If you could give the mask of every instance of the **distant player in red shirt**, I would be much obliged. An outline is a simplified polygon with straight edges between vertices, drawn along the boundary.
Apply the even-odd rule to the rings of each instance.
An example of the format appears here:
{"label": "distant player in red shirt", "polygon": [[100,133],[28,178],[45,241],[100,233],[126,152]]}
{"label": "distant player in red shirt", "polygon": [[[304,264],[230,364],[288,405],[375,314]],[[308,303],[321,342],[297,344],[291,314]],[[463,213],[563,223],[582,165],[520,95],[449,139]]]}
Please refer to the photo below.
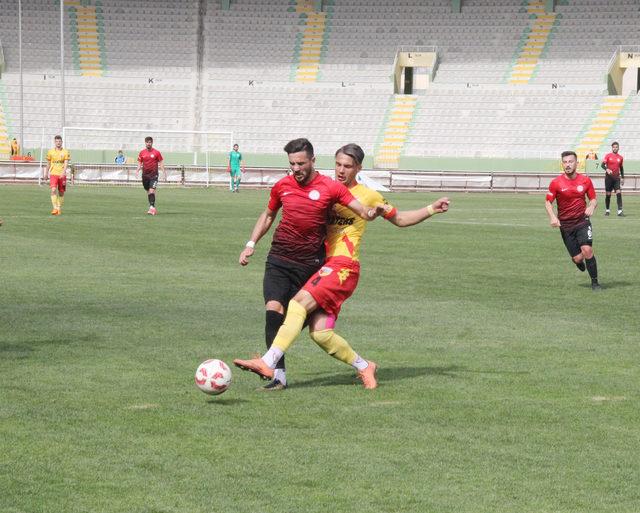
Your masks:
{"label": "distant player in red shirt", "polygon": [[[257,242],[267,233],[274,221],[278,211],[282,208],[282,217],[275,231],[266,263],[263,284],[263,291],[266,313],[265,337],[267,348],[271,347],[274,338],[284,319],[286,305],[304,284],[323,264],[325,256],[324,244],[327,233],[327,223],[334,204],[338,203],[347,207],[364,219],[370,220],[383,213],[383,209],[365,208],[351,193],[346,186],[320,174],[314,169],[315,160],[313,146],[307,139],[301,138],[289,142],[283,149],[288,155],[291,173],[277,182],[272,188],[267,208],[259,217],[253,229],[251,236],[239,258],[239,263],[244,266],[248,264]],[[266,390],[286,388],[285,366],[283,357],[274,371],[269,369],[273,381]]]}
{"label": "distant player in red shirt", "polygon": [[[551,226],[560,228],[560,232],[565,245],[573,261],[580,271],[588,270],[591,280],[593,290],[598,290],[602,287],[598,284],[597,265],[592,246],[592,229],[590,218],[593,214],[597,205],[596,194],[591,179],[585,175],[577,173],[577,154],[572,151],[566,151],[561,154],[564,173],[550,182],[545,204]],[[557,217],[554,211],[552,204],[555,199],[557,203]],[[588,206],[584,196],[589,199]]]}
{"label": "distant player in red shirt", "polygon": [[605,216],[610,216],[610,201],[612,191],[615,191],[617,203],[617,216],[624,217],[622,202],[621,185],[624,185],[624,174],[623,163],[624,159],[619,153],[619,142],[612,142],[612,152],[605,155],[600,166],[606,171],[605,180]]}
{"label": "distant player in red shirt", "polygon": [[157,149],[153,148],[153,138],[148,135],[145,139],[145,148],[139,153],[138,162],[138,166],[136,170],[136,175],[142,168],[142,183],[144,188],[148,195],[149,207],[147,214],[152,215],[156,215],[157,211],[155,205],[155,192],[157,187],[159,174],[158,173],[159,167],[162,171],[166,182],[167,178],[162,155]]}

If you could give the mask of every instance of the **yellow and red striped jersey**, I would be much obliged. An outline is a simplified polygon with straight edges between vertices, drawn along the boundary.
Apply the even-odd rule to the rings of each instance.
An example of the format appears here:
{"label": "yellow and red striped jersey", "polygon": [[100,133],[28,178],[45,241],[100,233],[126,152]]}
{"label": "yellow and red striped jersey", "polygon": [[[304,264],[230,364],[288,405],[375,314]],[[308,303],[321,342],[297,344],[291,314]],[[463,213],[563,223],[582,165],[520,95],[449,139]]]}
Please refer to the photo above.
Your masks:
{"label": "yellow and red striped jersey", "polygon": [[63,175],[64,169],[64,162],[70,160],[70,154],[68,150],[63,148],[63,149],[58,150],[55,148],[51,148],[47,153],[47,160],[51,166],[50,171],[50,175],[59,176]]}
{"label": "yellow and red striped jersey", "polygon": [[[344,256],[359,261],[359,249],[362,237],[366,229],[367,222],[345,206],[336,203],[329,219],[326,243],[326,258]],[[358,201],[366,207],[374,207],[380,204],[387,204],[387,212],[384,217],[389,218],[396,214],[396,209],[389,204],[380,193],[360,184],[348,189]]]}

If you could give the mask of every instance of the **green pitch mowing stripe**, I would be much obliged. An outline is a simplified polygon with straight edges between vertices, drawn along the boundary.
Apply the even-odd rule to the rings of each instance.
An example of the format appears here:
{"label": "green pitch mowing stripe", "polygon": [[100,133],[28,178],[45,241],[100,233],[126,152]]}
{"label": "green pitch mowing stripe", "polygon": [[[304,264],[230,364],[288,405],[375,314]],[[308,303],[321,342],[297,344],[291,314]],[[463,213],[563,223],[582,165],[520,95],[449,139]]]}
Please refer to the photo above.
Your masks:
{"label": "green pitch mowing stripe", "polygon": [[[4,513],[412,512],[500,513],[611,513],[636,511],[640,500],[638,385],[640,288],[636,263],[640,237],[640,197],[625,196],[626,218],[594,216],[595,248],[604,290],[592,294],[587,277],[570,262],[557,231],[549,227],[541,194],[453,194],[450,213],[402,230],[381,219],[372,223],[364,239],[360,285],[341,313],[336,328],[359,353],[380,363],[378,390],[365,391],[347,366],[328,357],[304,334],[288,354],[290,388],[280,393],[258,393],[259,378],[235,369],[231,390],[213,399],[195,388],[192,377],[199,362],[214,356],[227,361],[264,350],[262,276],[271,234],[259,243],[249,267],[241,268],[236,260],[267,200],[269,191],[159,188],[157,217],[147,216],[143,188],[69,188],[63,217],[51,218],[46,187],[0,186],[0,265],[0,510]],[[440,196],[433,193],[387,194],[387,199],[401,209],[418,208]]]}

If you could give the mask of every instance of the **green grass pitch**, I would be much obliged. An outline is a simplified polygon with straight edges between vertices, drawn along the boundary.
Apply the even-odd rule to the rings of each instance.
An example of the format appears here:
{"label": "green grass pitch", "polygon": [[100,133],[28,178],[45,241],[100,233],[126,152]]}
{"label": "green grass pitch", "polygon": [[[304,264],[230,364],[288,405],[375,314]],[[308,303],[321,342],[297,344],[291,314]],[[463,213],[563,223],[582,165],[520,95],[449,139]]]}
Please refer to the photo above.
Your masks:
{"label": "green grass pitch", "polygon": [[[70,188],[62,218],[51,218],[48,189],[31,186],[1,186],[0,195],[0,373],[0,513],[75,513],[508,512],[640,512],[640,315],[640,271],[640,197],[624,196],[627,218],[603,217],[603,198],[592,223],[603,291],[592,293],[586,273],[580,273],[570,261],[557,231],[549,227],[542,194],[452,194],[451,212],[412,228],[399,229],[380,219],[370,226],[362,250],[363,271],[359,288],[343,309],[337,328],[362,356],[379,362],[379,389],[365,392],[351,369],[325,355],[305,334],[288,353],[290,388],[282,393],[257,393],[258,378],[235,369],[231,390],[212,399],[194,387],[193,373],[200,362],[213,356],[228,361],[264,350],[261,275],[272,232],[259,245],[250,267],[241,268],[236,261],[269,194],[265,191],[159,189],[157,218],[148,217],[142,188]],[[439,197],[437,193],[388,194],[389,200],[402,209],[416,208]]]}

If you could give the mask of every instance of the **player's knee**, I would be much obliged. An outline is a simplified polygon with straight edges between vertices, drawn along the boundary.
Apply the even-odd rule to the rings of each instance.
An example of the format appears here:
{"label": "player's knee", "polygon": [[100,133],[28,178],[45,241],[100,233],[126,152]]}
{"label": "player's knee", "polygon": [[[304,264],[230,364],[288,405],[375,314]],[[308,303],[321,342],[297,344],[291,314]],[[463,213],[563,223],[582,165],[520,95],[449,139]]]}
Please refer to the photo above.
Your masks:
{"label": "player's knee", "polygon": [[318,331],[309,331],[310,338],[326,352],[331,355],[334,355],[338,349],[338,347],[331,343],[333,336],[333,330],[320,330]]}
{"label": "player's knee", "polygon": [[281,314],[284,314],[285,310],[283,305],[278,301],[274,300],[268,300],[265,305],[265,309],[268,311],[274,311]]}
{"label": "player's knee", "polygon": [[593,251],[592,247],[588,246],[581,247],[582,253],[581,257],[582,256],[586,259],[591,259],[593,256]]}
{"label": "player's knee", "polygon": [[573,261],[577,264],[578,264],[583,261],[584,257],[582,253],[572,257]]}

